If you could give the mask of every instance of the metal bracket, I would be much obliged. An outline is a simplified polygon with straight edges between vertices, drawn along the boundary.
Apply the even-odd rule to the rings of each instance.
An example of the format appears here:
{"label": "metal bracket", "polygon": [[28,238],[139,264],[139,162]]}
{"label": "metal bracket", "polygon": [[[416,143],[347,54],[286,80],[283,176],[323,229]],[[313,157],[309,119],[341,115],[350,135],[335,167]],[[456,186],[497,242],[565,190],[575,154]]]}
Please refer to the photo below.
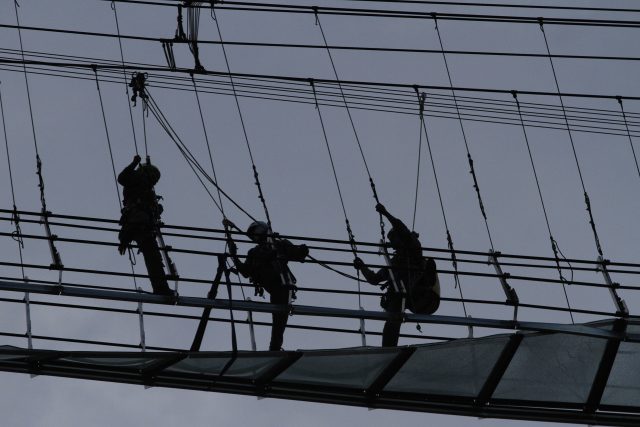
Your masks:
{"label": "metal bracket", "polygon": [[[140,340],[140,345],[142,352],[146,351],[146,340],[145,336],[144,317],[143,304],[141,300],[138,303],[138,310],[137,308],[139,318]],[[140,287],[139,287],[137,289],[141,294],[144,290]]]}
{"label": "metal bracket", "polygon": [[610,261],[600,256],[598,258],[598,266],[596,271],[601,271],[604,277],[605,281],[607,285],[615,306],[617,310],[617,315],[624,317],[628,316],[629,314],[628,308],[626,302],[618,295],[616,290],[620,285],[619,283],[613,282],[608,271],[606,266]]}
{"label": "metal bracket", "polygon": [[[25,296],[24,301],[25,305],[26,323],[27,328],[26,332],[28,343],[28,349],[31,350],[33,349],[32,336],[31,309],[30,311],[30,296],[29,292],[25,292]],[[25,281],[27,280],[25,277]]]}
{"label": "metal bracket", "polygon": [[48,219],[48,217],[51,213],[45,209],[44,205],[41,212],[41,222],[44,226],[49,248],[52,261],[50,265],[50,269],[60,270],[59,279],[59,285],[62,280],[62,271],[64,267],[62,263],[61,257],[56,247],[54,242],[58,237],[52,233]]}
{"label": "metal bracket", "polygon": [[519,299],[515,289],[508,284],[507,280],[511,275],[508,273],[504,273],[498,260],[498,257],[502,254],[498,251],[494,251],[490,249],[489,252],[488,264],[493,266],[499,279],[504,292],[506,297],[506,303],[514,307],[514,311],[513,320],[516,321],[517,317],[519,303]]}

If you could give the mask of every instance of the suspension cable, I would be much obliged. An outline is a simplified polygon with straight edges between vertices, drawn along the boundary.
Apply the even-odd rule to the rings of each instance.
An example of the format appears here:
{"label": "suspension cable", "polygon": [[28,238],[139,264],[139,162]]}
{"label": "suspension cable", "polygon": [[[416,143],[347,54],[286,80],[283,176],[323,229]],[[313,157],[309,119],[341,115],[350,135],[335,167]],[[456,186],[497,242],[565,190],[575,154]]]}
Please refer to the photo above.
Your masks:
{"label": "suspension cable", "polygon": [[512,95],[515,101],[518,112],[520,118],[521,126],[533,173],[537,188],[540,201],[546,224],[558,274],[561,281],[564,293],[572,323],[575,324],[567,291],[565,285],[567,282],[560,265],[559,250],[557,242],[552,234],[550,223],[537,172],[533,158],[528,136],[521,110],[520,102],[516,91],[512,91]]}
{"label": "suspension cable", "polygon": [[624,109],[622,97],[618,95],[616,98],[619,104],[621,112],[623,118],[628,139],[629,139],[629,143],[633,156],[637,172],[640,178],[640,168],[636,154],[632,138],[627,119],[626,113]]}
{"label": "suspension cable", "polygon": [[486,213],[479,186],[474,166],[474,162],[471,155],[458,102],[446,56],[442,38],[438,23],[438,19],[437,14],[432,13],[432,17],[434,22],[437,35],[441,50],[446,72],[451,90],[455,108],[465,147],[471,175],[473,179],[473,186],[476,192],[480,210],[484,220],[487,233],[492,250],[494,250],[493,240],[491,234]]}
{"label": "suspension cable", "polygon": [[417,210],[418,199],[420,178],[421,169],[422,147],[422,127],[424,119],[423,114],[424,109],[424,105],[426,98],[426,92],[420,95],[416,87],[416,92],[418,92],[419,106],[419,117],[420,121],[419,126],[419,141],[418,145],[416,181],[413,213],[412,224],[412,231],[416,230],[415,229],[415,225]]}
{"label": "suspension cable", "polygon": [[143,127],[143,136],[144,142],[145,156],[148,160],[150,155],[149,153],[147,135],[146,118],[145,114],[147,111],[148,107],[147,102],[145,98],[142,98],[142,102],[141,115]]}
{"label": "suspension cable", "polygon": [[272,225],[269,213],[259,177],[247,131],[233,77],[231,75],[230,64],[224,43],[219,23],[215,9],[212,4],[211,12],[215,23],[224,57],[227,70],[229,74],[229,78],[241,125],[247,149],[249,154],[256,186],[258,191],[258,196],[263,208],[269,229],[272,230]]}
{"label": "suspension cable", "polygon": [[130,101],[129,86],[129,82],[127,81],[127,77],[123,51],[122,39],[119,26],[119,23],[116,5],[116,1],[111,1],[111,9],[113,10],[114,14],[117,32],[117,36],[122,67],[123,80],[124,84],[127,103],[129,111],[131,125],[135,152],[139,155],[137,140],[133,115],[132,107]]}
{"label": "suspension cable", "polygon": [[[331,150],[321,110],[317,98],[314,80],[310,78],[309,82],[312,89],[315,102],[326,148],[328,153],[329,158],[337,190],[342,210],[344,215],[346,228],[350,247],[354,257],[357,258],[357,247],[348,217],[344,201]],[[361,284],[360,273],[358,269],[357,276],[358,302],[359,307],[362,311],[361,288]],[[364,320],[362,319],[361,328],[364,334]],[[365,334],[363,336],[363,346],[365,342]]]}
{"label": "suspension cable", "polygon": [[337,174],[333,157],[326,131],[323,118],[319,104],[317,102],[317,97],[314,80],[310,78],[309,82],[313,92],[314,98],[316,101],[316,107],[323,134],[325,145],[327,149],[335,183],[344,217],[350,245],[354,256],[357,256],[357,248],[354,237],[348,217],[339,181]]}
{"label": "suspension cable", "polygon": [[447,244],[451,254],[451,262],[454,269],[454,280],[455,286],[453,286],[459,290],[460,297],[462,302],[462,306],[465,317],[468,317],[461,284],[460,281],[458,271],[458,263],[453,242],[449,228],[441,191],[440,187],[431,145],[426,124],[424,117],[424,103],[426,99],[426,93],[420,94],[418,89],[416,86],[416,94],[418,97],[420,120],[421,127],[420,134],[421,137],[424,130],[425,139],[427,146],[437,192],[442,214],[446,232]]}
{"label": "suspension cable", "polygon": [[[2,121],[6,152],[9,177],[13,206],[13,210],[11,219],[15,229],[13,238],[17,244],[20,263],[20,268],[22,280],[26,282],[27,278],[25,273],[23,252],[24,246],[24,241],[22,237],[22,232],[20,224],[20,218],[17,207],[15,193],[8,139],[6,127],[6,121],[4,111],[1,86],[0,87],[0,114]],[[30,299],[29,292],[25,292],[25,297],[24,297],[26,320],[27,332],[26,330],[28,348],[33,349],[32,338]]]}
{"label": "suspension cable", "polygon": [[[55,238],[51,231],[48,219],[48,212],[46,204],[44,179],[42,172],[42,162],[39,153],[38,145],[35,127],[35,123],[29,85],[28,75],[25,63],[23,67],[30,118],[30,120],[36,157],[36,172],[39,181],[38,185],[40,192],[42,221],[48,237],[48,243],[52,260],[51,268],[59,270],[59,282],[62,282],[62,260],[54,242]],[[20,23],[18,9],[19,6],[17,0],[14,0],[14,6],[19,38],[21,56],[24,63],[24,50],[20,27]]]}
{"label": "suspension cable", "polygon": [[[553,59],[549,57],[550,64],[553,75],[556,88],[569,138],[581,185],[583,190],[585,203],[589,218],[589,223],[591,227],[594,238],[597,251],[600,256],[603,257],[603,252],[592,212],[590,199],[587,192],[580,165],[572,133],[564,106],[564,102],[561,93]],[[546,50],[550,56],[550,48],[544,26],[543,18],[539,18],[539,27],[544,39]]]}
{"label": "suspension cable", "polygon": [[[336,66],[321,23],[317,12],[315,15],[315,22],[319,29],[325,46],[342,100],[345,107],[354,136],[368,177],[373,197],[376,203],[377,204],[381,204],[377,193],[376,186],[372,177],[356,127],[339,77]],[[384,221],[381,212],[379,215],[379,221],[382,241],[385,241],[386,237]],[[313,7],[316,12],[318,7]],[[317,96],[316,98],[316,105],[317,103]]]}

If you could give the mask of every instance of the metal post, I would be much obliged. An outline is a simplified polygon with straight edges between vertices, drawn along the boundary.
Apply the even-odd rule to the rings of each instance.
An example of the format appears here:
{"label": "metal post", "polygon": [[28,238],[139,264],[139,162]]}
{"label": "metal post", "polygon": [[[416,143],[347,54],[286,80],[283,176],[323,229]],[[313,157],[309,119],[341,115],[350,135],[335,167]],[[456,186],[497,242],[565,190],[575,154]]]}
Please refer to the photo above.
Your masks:
{"label": "metal post", "polygon": [[[25,296],[24,300],[25,304],[26,324],[27,329],[26,334],[28,342],[28,349],[31,350],[33,349],[32,338],[32,327],[30,311],[30,305],[29,292],[25,292]],[[25,282],[28,280],[25,278]]]}
{"label": "metal post", "polygon": [[178,295],[179,279],[179,275],[176,267],[170,257],[169,252],[171,250],[171,246],[166,246],[160,227],[163,224],[159,222],[156,228],[156,238],[161,250],[162,255],[169,272],[168,278],[174,280],[175,288],[176,295]]}
{"label": "metal post", "polygon": [[[138,310],[137,308],[139,320],[140,340],[140,345],[142,352],[146,351],[146,342],[145,335],[144,318],[143,305],[142,301],[139,301],[138,304]],[[143,288],[137,287],[138,292],[143,292]]]}
{"label": "metal post", "polygon": [[[363,317],[362,316],[359,320],[360,324],[360,328],[361,340],[362,346],[365,347],[367,346],[366,340],[366,336],[365,321]],[[359,308],[360,311],[364,311],[364,309],[361,305]]]}
{"label": "metal post", "polygon": [[[257,350],[254,327],[253,317],[253,313],[250,309],[247,313],[248,313],[248,318],[247,318],[249,325],[250,336],[252,352]],[[251,301],[251,297],[247,297],[245,301]]]}
{"label": "metal post", "polygon": [[602,272],[615,306],[617,310],[617,314],[624,317],[628,316],[629,312],[625,301],[618,295],[616,290],[620,285],[619,283],[613,282],[608,271],[606,266],[610,261],[605,259],[601,256],[599,256],[598,259],[599,264],[598,265],[597,270]]}

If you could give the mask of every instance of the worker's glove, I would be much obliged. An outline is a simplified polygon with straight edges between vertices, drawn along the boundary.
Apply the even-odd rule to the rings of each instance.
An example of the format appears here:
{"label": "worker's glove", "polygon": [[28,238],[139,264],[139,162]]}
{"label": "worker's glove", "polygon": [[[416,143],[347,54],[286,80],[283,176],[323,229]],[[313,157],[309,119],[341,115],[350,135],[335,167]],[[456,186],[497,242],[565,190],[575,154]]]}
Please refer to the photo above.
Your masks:
{"label": "worker's glove", "polygon": [[301,258],[303,258],[303,261],[305,257],[306,258],[309,254],[309,249],[307,245],[305,244],[301,244],[300,247],[301,252],[305,255]]}
{"label": "worker's glove", "polygon": [[375,209],[377,212],[383,215],[385,215],[388,213],[385,207],[385,206],[380,203],[378,203],[377,205],[376,203]]}
{"label": "worker's glove", "polygon": [[137,154],[136,154],[133,159],[133,163],[136,165],[138,165],[141,161],[141,157]]}
{"label": "worker's glove", "polygon": [[360,270],[364,269],[366,267],[364,262],[363,261],[363,260],[358,257],[356,257],[353,262],[353,263],[355,269]]}
{"label": "worker's glove", "polygon": [[229,237],[228,241],[227,239],[228,251],[231,256],[236,256],[237,254],[237,247],[235,243]]}
{"label": "worker's glove", "polygon": [[233,222],[226,218],[224,218],[222,222],[223,226],[226,228],[230,229],[237,228]]}
{"label": "worker's glove", "polygon": [[122,242],[121,242],[118,247],[118,253],[119,251],[120,255],[124,255],[127,250],[128,246],[126,243]]}

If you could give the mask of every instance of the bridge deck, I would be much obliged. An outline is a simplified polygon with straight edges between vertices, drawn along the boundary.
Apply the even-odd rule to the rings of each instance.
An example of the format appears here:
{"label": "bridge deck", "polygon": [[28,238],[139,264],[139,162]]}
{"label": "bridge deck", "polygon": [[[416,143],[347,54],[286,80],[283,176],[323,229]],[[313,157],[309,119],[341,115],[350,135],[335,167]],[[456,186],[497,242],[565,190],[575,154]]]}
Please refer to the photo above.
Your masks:
{"label": "bridge deck", "polygon": [[[5,371],[208,391],[358,406],[488,417],[625,426],[640,425],[640,343],[558,332],[520,332],[458,341],[384,349],[367,347],[332,350],[273,352],[75,352],[21,349],[8,346],[0,347],[0,370]],[[602,330],[635,332],[640,326],[617,320],[588,325]]]}

